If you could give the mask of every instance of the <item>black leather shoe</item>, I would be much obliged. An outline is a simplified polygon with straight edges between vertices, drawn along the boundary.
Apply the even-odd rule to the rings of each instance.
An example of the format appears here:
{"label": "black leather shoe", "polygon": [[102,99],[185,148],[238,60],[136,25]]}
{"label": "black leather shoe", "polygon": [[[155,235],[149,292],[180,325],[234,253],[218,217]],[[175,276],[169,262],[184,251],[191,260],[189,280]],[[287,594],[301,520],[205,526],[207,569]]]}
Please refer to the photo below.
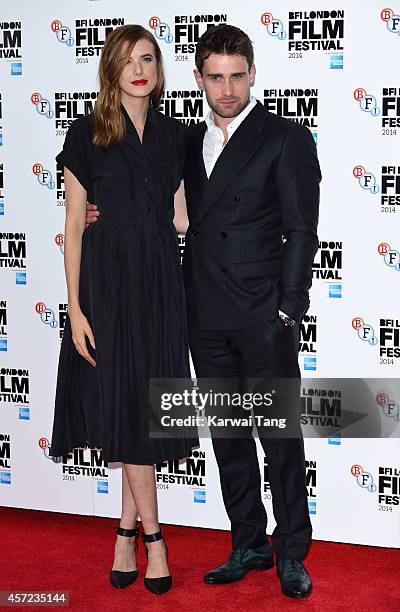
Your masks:
{"label": "black leather shoe", "polygon": [[277,575],[280,579],[282,593],[293,598],[304,598],[311,594],[312,588],[312,582],[309,575],[301,560],[291,559],[283,561],[278,559],[277,562]]}
{"label": "black leather shoe", "polygon": [[[124,588],[135,582],[138,576],[138,570],[128,571],[111,570],[109,576],[109,578],[112,585],[117,588]],[[125,529],[118,526],[117,529],[117,534],[122,536],[131,537],[139,535],[139,528],[129,529]],[[135,554],[137,551],[138,545],[138,541],[135,539]]]}
{"label": "black leather shoe", "polygon": [[[172,576],[168,575],[168,576],[159,577],[155,578],[144,578],[144,584],[147,589],[154,594],[160,595],[166,592],[171,588],[172,584]],[[168,558],[168,549],[161,528],[160,531],[154,534],[146,535],[142,530],[142,539],[144,543],[148,543],[158,541],[163,539],[164,541],[167,560]],[[148,551],[146,546],[146,556],[148,559]]]}
{"label": "black leather shoe", "polygon": [[266,544],[260,547],[251,549],[239,548],[233,550],[227,561],[222,565],[208,572],[204,577],[204,581],[208,584],[225,584],[242,579],[249,570],[264,570],[272,568],[274,564],[273,554],[270,546]]}

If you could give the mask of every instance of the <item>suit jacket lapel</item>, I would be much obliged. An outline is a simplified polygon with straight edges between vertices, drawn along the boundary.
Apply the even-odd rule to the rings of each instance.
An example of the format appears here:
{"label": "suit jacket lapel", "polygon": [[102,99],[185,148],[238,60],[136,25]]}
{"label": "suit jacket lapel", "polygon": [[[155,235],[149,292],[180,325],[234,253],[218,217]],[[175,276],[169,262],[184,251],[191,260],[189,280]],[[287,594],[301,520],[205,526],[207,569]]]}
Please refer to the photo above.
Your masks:
{"label": "suit jacket lapel", "polygon": [[[208,211],[237,175],[243,167],[256,151],[265,139],[264,129],[268,114],[260,102],[259,102],[243,121],[228,141],[220,155],[205,186],[201,203],[194,215],[197,223]],[[201,145],[201,162],[205,173],[202,151]],[[201,140],[202,145],[204,135]]]}

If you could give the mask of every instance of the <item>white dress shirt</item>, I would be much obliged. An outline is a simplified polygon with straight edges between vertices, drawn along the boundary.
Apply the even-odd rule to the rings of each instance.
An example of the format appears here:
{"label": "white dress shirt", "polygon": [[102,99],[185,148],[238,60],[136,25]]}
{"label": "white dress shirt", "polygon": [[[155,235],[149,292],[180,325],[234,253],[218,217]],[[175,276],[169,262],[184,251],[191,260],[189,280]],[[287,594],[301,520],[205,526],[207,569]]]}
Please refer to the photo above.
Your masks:
{"label": "white dress shirt", "polygon": [[[203,142],[203,158],[207,176],[209,178],[214,167],[226,143],[224,143],[224,135],[222,129],[215,125],[213,118],[213,113],[211,109],[205,118],[205,120],[207,127]],[[255,106],[257,102],[256,98],[251,96],[248,105],[228,124],[227,129],[228,136],[227,143],[232,135]],[[279,310],[280,315],[287,316],[283,312]]]}
{"label": "white dress shirt", "polygon": [[[203,142],[203,158],[207,176],[209,177],[213,169],[215,164],[221,153],[224,147],[224,135],[222,129],[216,126],[214,122],[212,110],[210,110],[205,119],[207,127]],[[256,105],[257,101],[252,95],[247,106],[227,125],[228,139],[229,140],[238,127]]]}

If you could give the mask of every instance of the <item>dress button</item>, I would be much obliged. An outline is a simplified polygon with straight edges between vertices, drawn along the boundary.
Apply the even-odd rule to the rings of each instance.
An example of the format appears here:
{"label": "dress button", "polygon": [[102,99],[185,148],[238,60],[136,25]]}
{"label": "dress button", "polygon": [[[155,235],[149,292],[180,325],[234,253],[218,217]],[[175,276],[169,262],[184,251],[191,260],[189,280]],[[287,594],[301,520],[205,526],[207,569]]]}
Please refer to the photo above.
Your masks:
{"label": "dress button", "polygon": [[235,194],[233,200],[234,198],[235,203],[236,202],[240,201],[240,196],[237,194]]}
{"label": "dress button", "polygon": [[227,268],[223,267],[220,267],[221,272],[226,273],[227,272]]}
{"label": "dress button", "polygon": [[146,177],[144,179],[145,184],[146,183],[147,183],[149,179]]}
{"label": "dress button", "polygon": [[193,237],[197,236],[198,232],[196,230],[192,230],[191,232],[191,236]]}
{"label": "dress button", "polygon": [[221,238],[227,238],[227,233],[223,231],[220,233]]}
{"label": "dress button", "polygon": [[147,206],[146,209],[148,211],[152,210],[151,209],[151,206]]}

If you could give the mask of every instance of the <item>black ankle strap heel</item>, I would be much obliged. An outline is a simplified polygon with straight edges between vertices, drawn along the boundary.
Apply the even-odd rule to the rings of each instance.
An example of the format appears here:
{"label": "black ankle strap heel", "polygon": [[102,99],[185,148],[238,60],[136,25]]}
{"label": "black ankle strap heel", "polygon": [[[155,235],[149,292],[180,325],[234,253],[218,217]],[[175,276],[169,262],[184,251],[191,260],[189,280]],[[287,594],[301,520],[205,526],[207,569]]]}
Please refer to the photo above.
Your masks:
{"label": "black ankle strap heel", "polygon": [[[166,592],[171,588],[172,584],[172,575],[167,575],[169,576],[165,576],[154,578],[144,578],[144,584],[147,589],[154,594],[162,594]],[[162,530],[160,529],[157,533],[151,534],[146,534],[142,531],[141,537],[144,543],[146,544],[162,540],[164,540],[164,542],[166,553],[166,557],[168,560],[168,550]],[[148,559],[148,550],[146,545],[146,556]]]}
{"label": "black ankle strap heel", "polygon": [[164,535],[161,529],[159,531],[153,534],[145,534],[143,530],[141,536],[144,543],[148,543],[158,541],[164,539]]}
{"label": "black ankle strap heel", "polygon": [[131,537],[139,535],[139,530],[138,528],[130,529],[126,529],[119,526],[118,525],[116,532],[117,534],[122,536]]}
{"label": "black ankle strap heel", "polygon": [[[137,579],[138,575],[138,570],[126,571],[112,570],[109,575],[109,578],[112,585],[117,588],[124,588],[130,585]],[[140,532],[138,528],[128,529],[123,528],[119,525],[116,530],[117,535],[128,537],[138,536]],[[134,546],[135,552],[136,554],[138,549],[138,538],[136,538]]]}
{"label": "black ankle strap heel", "polygon": [[[119,526],[118,525],[116,532],[119,535],[127,537],[132,537],[137,536],[141,533],[138,527],[131,529],[126,529]],[[137,553],[139,544],[139,540],[137,538],[134,545],[135,553]]]}

